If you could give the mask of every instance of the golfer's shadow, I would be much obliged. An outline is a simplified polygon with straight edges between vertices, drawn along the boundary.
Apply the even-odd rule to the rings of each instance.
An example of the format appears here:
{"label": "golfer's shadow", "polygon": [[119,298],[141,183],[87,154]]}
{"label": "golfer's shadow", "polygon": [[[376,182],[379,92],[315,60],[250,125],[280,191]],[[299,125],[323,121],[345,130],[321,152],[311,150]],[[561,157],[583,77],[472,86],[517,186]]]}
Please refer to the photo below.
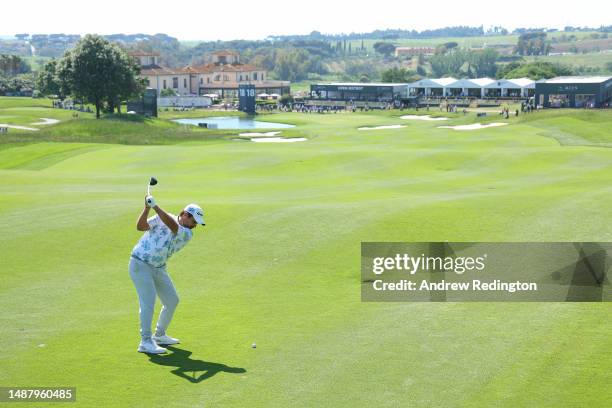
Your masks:
{"label": "golfer's shadow", "polygon": [[[163,346],[173,353],[164,355],[158,354],[148,354],[150,361],[158,365],[178,367],[170,372],[193,383],[198,383],[212,377],[218,373],[222,372],[229,373],[244,373],[247,371],[243,368],[235,367],[230,367],[224,364],[204,361],[200,360],[193,360],[189,357],[193,352],[181,349],[171,346]],[[195,377],[198,372],[203,372],[199,376]]]}

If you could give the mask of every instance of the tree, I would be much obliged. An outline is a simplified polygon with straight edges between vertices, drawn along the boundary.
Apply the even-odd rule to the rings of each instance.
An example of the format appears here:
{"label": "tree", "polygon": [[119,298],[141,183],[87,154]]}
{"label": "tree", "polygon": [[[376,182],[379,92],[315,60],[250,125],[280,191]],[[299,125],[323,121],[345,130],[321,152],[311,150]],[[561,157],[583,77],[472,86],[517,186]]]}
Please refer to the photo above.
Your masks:
{"label": "tree", "polygon": [[146,80],[139,77],[140,71],[140,65],[134,59],[129,57],[121,48],[114,46],[113,51],[114,71],[117,79],[112,82],[112,89],[109,89],[109,93],[107,98],[108,108],[109,112],[113,112],[115,107],[120,114],[121,112],[121,100],[127,100],[134,96],[142,93],[146,87]]}
{"label": "tree", "polygon": [[436,47],[435,52],[436,55],[441,54],[445,54],[450,51],[455,49],[459,46],[457,42],[447,42],[442,44],[441,44]]}
{"label": "tree", "polygon": [[64,99],[65,95],[62,94],[60,84],[56,74],[58,61],[54,59],[50,60],[52,61],[47,62],[39,73],[37,78],[36,85],[36,89],[43,95],[57,95],[60,99]]}
{"label": "tree", "polygon": [[496,75],[497,78],[505,78],[508,73],[513,70],[519,68],[522,64],[523,63],[517,61],[513,61],[508,63],[504,65],[500,65],[498,68]]}
{"label": "tree", "polygon": [[166,89],[161,90],[160,95],[162,97],[176,97],[177,95],[176,91],[170,88],[166,88]]}
{"label": "tree", "polygon": [[569,67],[558,64],[554,64],[549,62],[535,62],[531,63],[523,64],[516,68],[508,72],[503,76],[506,78],[516,78],[527,77],[536,80],[561,76],[573,75],[574,71]]}
{"label": "tree", "polygon": [[492,49],[485,49],[481,51],[471,51],[469,54],[469,62],[468,75],[471,73],[475,77],[494,77],[497,70],[496,62],[499,55],[498,52]]}
{"label": "tree", "polygon": [[298,81],[306,78],[312,63],[309,59],[309,54],[307,51],[300,49],[290,49],[288,50],[282,50],[282,52],[277,53],[276,65],[274,71],[277,77],[282,80]]}
{"label": "tree", "polygon": [[423,52],[420,52],[418,55],[418,65],[424,65],[426,61],[425,62],[425,57]]}
{"label": "tree", "polygon": [[361,82],[361,79],[365,77],[368,78],[368,83],[373,78],[379,77],[379,73],[377,69],[377,65],[373,64],[369,61],[364,59],[351,59],[345,63],[342,70],[345,75],[345,80],[349,81],[353,81],[357,80]]}
{"label": "tree", "polygon": [[547,34],[544,32],[525,32],[520,35],[517,44],[515,48],[515,52],[520,55],[547,55],[550,51],[550,45],[546,42],[546,38]]}
{"label": "tree", "polygon": [[382,83],[402,83],[415,82],[418,78],[414,72],[409,70],[405,68],[399,68],[396,67],[389,69],[382,72]]}
{"label": "tree", "polygon": [[15,55],[0,54],[0,74],[10,77],[20,74],[27,73],[31,71],[30,67],[26,61],[22,60],[19,56]]}
{"label": "tree", "polygon": [[433,75],[440,77],[447,75],[460,76],[462,75],[461,69],[467,60],[466,54],[461,49],[455,49],[444,54],[438,54],[431,57],[430,62]]}
{"label": "tree", "polygon": [[65,86],[73,96],[86,102],[94,104],[96,108],[96,117],[99,118],[105,101],[111,109],[117,108],[120,113],[120,99],[134,96],[140,93],[144,87],[144,81],[137,78],[140,69],[136,62],[127,55],[124,50],[97,35],[87,35],[77,43],[76,47],[66,53],[56,68],[56,74],[59,84]]}
{"label": "tree", "polygon": [[9,77],[4,76],[0,72],[0,95],[3,95],[8,92],[13,93],[18,93],[32,91],[34,88],[35,79],[34,74],[30,73],[20,74],[15,76]]}
{"label": "tree", "polygon": [[374,50],[378,53],[383,55],[387,57],[393,53],[395,52],[395,45],[385,42],[378,42],[373,45]]}

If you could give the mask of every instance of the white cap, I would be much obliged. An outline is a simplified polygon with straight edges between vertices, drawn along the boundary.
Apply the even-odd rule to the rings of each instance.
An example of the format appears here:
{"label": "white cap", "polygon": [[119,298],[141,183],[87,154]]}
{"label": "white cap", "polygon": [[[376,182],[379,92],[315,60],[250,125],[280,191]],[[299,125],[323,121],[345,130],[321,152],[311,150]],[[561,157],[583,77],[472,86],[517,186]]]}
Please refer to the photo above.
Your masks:
{"label": "white cap", "polygon": [[201,207],[196,204],[192,203],[186,206],[183,211],[190,213],[198,224],[205,225],[204,218],[204,213]]}

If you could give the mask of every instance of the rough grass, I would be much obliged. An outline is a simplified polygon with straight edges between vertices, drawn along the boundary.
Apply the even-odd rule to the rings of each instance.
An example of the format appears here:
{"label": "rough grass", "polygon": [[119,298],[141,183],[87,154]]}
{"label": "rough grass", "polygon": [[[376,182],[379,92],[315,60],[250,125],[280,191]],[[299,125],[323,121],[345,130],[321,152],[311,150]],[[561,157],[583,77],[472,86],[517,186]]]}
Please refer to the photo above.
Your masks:
{"label": "rough grass", "polygon": [[594,67],[599,69],[603,73],[612,74],[612,72],[607,65],[612,62],[612,52],[601,52],[599,53],[592,53],[568,55],[554,55],[534,57],[524,57],[528,61],[541,61],[557,63],[577,67]]}

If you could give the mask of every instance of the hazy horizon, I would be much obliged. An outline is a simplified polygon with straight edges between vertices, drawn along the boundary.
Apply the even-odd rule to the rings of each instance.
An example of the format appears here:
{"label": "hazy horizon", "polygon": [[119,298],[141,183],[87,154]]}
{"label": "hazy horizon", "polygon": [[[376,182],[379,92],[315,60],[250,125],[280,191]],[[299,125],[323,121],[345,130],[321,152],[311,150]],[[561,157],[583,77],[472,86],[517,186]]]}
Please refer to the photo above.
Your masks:
{"label": "hazy horizon", "polygon": [[248,40],[261,40],[269,36],[286,35],[304,35],[316,30],[324,34],[335,34],[364,33],[376,30],[399,29],[420,31],[453,26],[501,26],[511,31],[517,28],[539,28],[544,27],[561,29],[566,26],[595,27],[612,24],[604,20],[611,15],[612,7],[592,0],[583,0],[578,8],[561,8],[553,2],[535,2],[524,0],[515,0],[510,7],[499,7],[496,3],[480,0],[464,3],[446,0],[440,0],[434,4],[435,10],[382,0],[376,1],[376,7],[367,7],[346,1],[327,2],[322,0],[311,0],[301,5],[291,4],[278,0],[268,0],[264,7],[247,0],[235,0],[228,9],[236,14],[228,13],[226,7],[216,5],[210,6],[194,0],[185,0],[172,10],[162,9],[159,19],[154,18],[160,6],[147,7],[151,2],[124,2],[116,0],[107,0],[93,13],[87,13],[76,6],[83,3],[68,0],[57,0],[53,2],[38,1],[2,4],[3,16],[28,17],[4,19],[0,28],[0,36],[6,38],[19,33],[40,34],[62,33],[67,34],[148,34],[163,33],[183,41]]}

